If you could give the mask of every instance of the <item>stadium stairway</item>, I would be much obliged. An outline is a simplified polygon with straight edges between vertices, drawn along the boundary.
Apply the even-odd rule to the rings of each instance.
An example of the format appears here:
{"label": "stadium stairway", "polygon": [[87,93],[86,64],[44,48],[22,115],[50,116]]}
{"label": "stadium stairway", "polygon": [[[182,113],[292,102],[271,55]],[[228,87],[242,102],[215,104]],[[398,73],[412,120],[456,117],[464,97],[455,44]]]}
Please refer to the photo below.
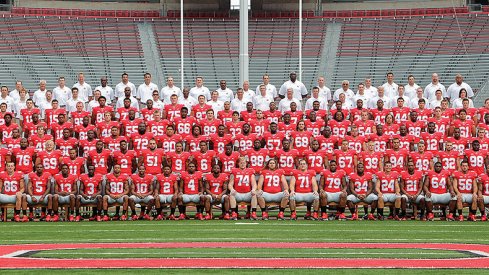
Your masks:
{"label": "stadium stairway", "polygon": [[160,55],[157,45],[153,29],[153,25],[145,22],[137,24],[139,32],[139,37],[141,42],[141,46],[144,54],[144,60],[148,69],[148,72],[152,74],[152,82],[158,85],[159,89],[163,83],[165,83],[164,73],[163,72]]}

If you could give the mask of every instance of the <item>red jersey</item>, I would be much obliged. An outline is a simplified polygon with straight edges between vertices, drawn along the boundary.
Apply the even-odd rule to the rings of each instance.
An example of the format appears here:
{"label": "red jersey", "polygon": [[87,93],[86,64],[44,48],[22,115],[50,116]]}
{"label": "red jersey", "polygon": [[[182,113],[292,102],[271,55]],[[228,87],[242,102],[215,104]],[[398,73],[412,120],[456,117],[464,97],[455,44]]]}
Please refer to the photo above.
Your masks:
{"label": "red jersey", "polygon": [[410,112],[410,109],[406,107],[398,108],[400,107],[395,107],[391,109],[392,112],[394,117],[394,121],[398,124],[408,121],[409,116]]}
{"label": "red jersey", "polygon": [[13,138],[6,138],[4,142],[7,147],[8,150],[12,150],[16,148],[20,148],[20,142],[21,138],[20,137],[15,139]]}
{"label": "red jersey", "polygon": [[95,150],[89,151],[88,155],[91,159],[93,165],[94,165],[95,169],[95,173],[105,174],[109,172],[108,169],[108,164],[109,158],[111,155],[111,151],[107,149],[103,149],[99,154],[96,149]]}
{"label": "red jersey", "polygon": [[352,108],[354,109],[350,109],[350,119],[354,122],[360,121],[361,119],[361,113],[363,112],[364,108],[358,109],[360,108]]}
{"label": "red jersey", "polygon": [[379,171],[380,166],[379,166],[384,160],[384,153],[380,152],[375,152],[375,151],[371,153],[365,151],[365,152],[360,153],[359,157],[362,161],[364,165],[365,172],[370,173],[375,173]]}
{"label": "red jersey", "polygon": [[236,192],[241,193],[247,193],[251,191],[252,190],[251,181],[251,177],[255,177],[254,172],[254,170],[250,168],[241,169],[237,168],[232,168],[231,173],[234,177],[233,187]]}
{"label": "red jersey", "polygon": [[43,172],[41,176],[34,172],[30,172],[32,173],[29,173],[29,182],[32,186],[32,194],[36,196],[41,196],[45,194],[47,190],[48,186],[48,182],[49,183],[51,178],[51,174],[47,172]]}
{"label": "red jersey", "polygon": [[132,141],[133,149],[137,151],[148,149],[149,140],[150,140],[154,137],[152,133],[151,132],[147,132],[144,134],[139,134],[139,132],[137,132],[132,134],[130,140]]}
{"label": "red jersey", "polygon": [[338,165],[338,169],[345,170],[343,171],[347,173],[345,174],[351,174],[354,170],[354,158],[357,154],[356,152],[352,150],[348,150],[345,152],[341,150],[336,150],[335,149],[334,154],[336,157],[336,161]]}
{"label": "red jersey", "polygon": [[417,119],[421,121],[425,122],[427,121],[429,117],[431,117],[433,112],[432,111],[431,109],[423,109],[415,108],[417,109],[412,109],[417,112]]}
{"label": "red jersey", "polygon": [[425,142],[426,146],[426,150],[432,152],[439,151],[440,145],[443,141],[444,136],[442,133],[438,132],[432,133],[434,134],[430,134],[427,132],[423,132],[422,134],[421,132],[421,137]]}
{"label": "red jersey", "polygon": [[20,110],[20,113],[23,119],[24,123],[32,123],[32,115],[34,114],[38,114],[40,118],[41,114],[40,109],[36,108],[29,109],[25,108]]}
{"label": "red jersey", "polygon": [[312,183],[314,177],[315,180],[316,172],[312,170],[302,171],[298,170],[294,170],[292,173],[292,177],[293,175],[295,179],[295,192],[298,193],[308,193],[313,192],[313,188]]}
{"label": "red jersey", "polygon": [[36,152],[44,151],[45,149],[45,142],[49,140],[53,140],[53,137],[50,135],[45,135],[42,137],[37,136],[39,135],[34,135],[29,137],[30,143],[35,149]]}
{"label": "red jersey", "polygon": [[326,151],[328,154],[332,154],[337,146],[337,144],[339,140],[339,138],[335,136],[331,136],[328,138],[327,138],[323,136],[319,136],[315,138],[319,143],[321,149]]}
{"label": "red jersey", "polygon": [[272,112],[269,110],[263,112],[265,118],[271,122],[279,123],[279,120],[282,116],[282,114],[279,110],[275,110],[274,112]]}
{"label": "red jersey", "polygon": [[[259,173],[263,168],[266,160],[269,154],[267,149],[262,148],[257,151],[253,149],[247,150],[245,154],[248,158],[249,163],[251,168],[255,169],[255,173]],[[283,173],[284,171],[280,169]]]}
{"label": "red jersey", "polygon": [[367,139],[365,136],[357,136],[355,137],[346,135],[344,139],[348,141],[349,145],[349,149],[353,150],[358,153],[362,152],[363,150],[363,146]]}
{"label": "red jersey", "polygon": [[58,150],[60,150],[62,154],[62,156],[69,156],[69,150],[74,148],[77,146],[78,142],[79,141],[75,138],[71,137],[66,140],[64,138],[60,139],[57,139],[55,143]]}
{"label": "red jersey", "polygon": [[415,171],[412,175],[407,171],[402,171],[400,175],[401,175],[401,177],[404,182],[404,190],[410,195],[416,195],[418,192],[420,188],[420,183],[422,187],[423,181],[423,173],[420,171]]}
{"label": "red jersey", "polygon": [[74,129],[75,133],[78,133],[79,138],[80,142],[81,140],[85,140],[89,137],[87,135],[88,131],[94,131],[96,134],[96,128],[94,125],[90,124],[86,127],[83,126],[83,124],[81,125],[76,125]]}
{"label": "red jersey", "polygon": [[167,154],[166,152],[167,159],[171,160],[172,166],[172,171],[175,172],[182,172],[186,170],[186,165],[187,161],[190,156],[190,152],[182,152],[179,154],[175,152],[168,152]]}
{"label": "red jersey", "polygon": [[406,128],[407,126],[408,132],[409,134],[415,136],[420,136],[423,131],[425,130],[426,126],[426,122],[418,120],[415,122],[409,121],[405,122]]}
{"label": "red jersey", "polygon": [[273,156],[279,150],[281,150],[282,146],[282,141],[285,137],[285,134],[282,132],[278,132],[275,134],[269,133],[271,132],[267,132],[263,134],[263,137],[265,141],[266,147],[271,153]]}
{"label": "red jersey", "polygon": [[201,171],[196,171],[192,174],[188,173],[187,171],[183,171],[181,174],[181,179],[183,182],[183,193],[186,194],[190,195],[194,195],[199,193],[199,180],[201,180],[203,175]]}
{"label": "red jersey", "polygon": [[325,168],[324,165],[324,158],[327,154],[328,153],[324,150],[319,149],[319,150],[315,152],[312,150],[306,150],[304,153],[305,158],[308,164],[309,169],[311,169],[317,173],[318,175]]}
{"label": "red jersey", "polygon": [[54,123],[50,126],[51,130],[51,134],[53,135],[54,139],[62,139],[63,137],[63,131],[64,129],[68,129],[71,131],[73,131],[73,124],[69,122],[66,122],[62,124],[56,123]]}
{"label": "red jersey", "polygon": [[173,152],[176,150],[175,147],[177,142],[182,141],[182,136],[178,134],[173,134],[171,137],[166,135],[161,137],[159,140],[160,141],[162,145],[162,149],[167,153],[169,152]]}
{"label": "red jersey", "polygon": [[331,120],[327,122],[329,123],[328,124],[331,128],[332,134],[341,138],[345,137],[348,131],[348,129],[350,126],[350,121],[348,120],[346,120],[339,122],[335,120]]}
{"label": "red jersey", "polygon": [[365,173],[361,176],[356,173],[350,175],[350,180],[354,181],[353,182],[355,192],[359,195],[363,195],[367,194],[369,186],[369,184],[372,180],[373,178],[371,173]]}
{"label": "red jersey", "polygon": [[187,135],[184,140],[185,140],[186,148],[188,148],[190,153],[199,151],[200,149],[199,145],[201,141],[205,141],[207,142],[208,137],[201,135],[197,136],[199,137],[195,137],[192,135]]}
{"label": "red jersey", "polygon": [[264,192],[271,193],[277,193],[282,192],[281,178],[284,173],[283,169],[278,169],[273,171],[268,169],[266,170],[262,170],[261,175],[262,175],[264,179],[262,188]]}
{"label": "red jersey", "polygon": [[373,134],[369,136],[369,140],[372,140],[374,143],[375,147],[375,151],[380,151],[385,152],[387,149],[387,144],[388,144],[390,140],[390,136],[384,134],[380,136],[376,134]]}
{"label": "red jersey", "polygon": [[76,157],[73,161],[70,157],[63,157],[62,159],[62,163],[68,165],[69,171],[69,172],[71,175],[80,176],[81,172],[81,168],[84,166],[85,162],[85,158],[80,157]]}
{"label": "red jersey", "polygon": [[199,121],[206,118],[206,114],[207,110],[213,109],[211,108],[213,107],[205,103],[202,107],[200,104],[197,104],[192,107],[193,116]]}
{"label": "red jersey", "polygon": [[106,112],[112,113],[114,111],[113,107],[109,106],[99,107],[101,106],[97,106],[92,109],[92,115],[96,118],[94,119],[96,120],[91,123],[97,124],[102,123],[104,120],[104,116]]}
{"label": "red jersey", "polygon": [[353,124],[357,127],[359,135],[363,136],[367,136],[373,133],[373,129],[375,125],[373,120],[368,120],[366,121],[355,121]]}
{"label": "red jersey", "polygon": [[147,174],[146,173],[144,177],[142,177],[138,174],[134,174],[130,176],[132,183],[134,186],[134,192],[137,193],[146,194],[151,191],[150,190],[150,186],[153,184],[154,176]]}
{"label": "red jersey", "polygon": [[153,115],[155,110],[161,111],[159,109],[153,108],[151,109],[145,108],[140,110],[140,113],[143,118],[144,121],[149,122],[154,120],[154,119]]}
{"label": "red jersey", "polygon": [[248,123],[250,123],[251,129],[252,132],[258,134],[256,135],[262,136],[266,131],[267,133],[268,129],[270,122],[268,121],[269,120],[263,119],[260,121],[256,120],[252,120]]}
{"label": "red jersey", "polygon": [[433,118],[428,118],[427,122],[429,123],[431,122],[435,123],[435,131],[438,132],[442,133],[445,137],[446,132],[447,133],[449,125],[451,120],[447,118],[442,118],[438,120],[439,119]]}
{"label": "red jersey", "polygon": [[295,149],[290,149],[289,151],[279,150],[276,153],[280,167],[284,172],[286,176],[291,176],[293,171],[295,170],[295,162],[296,160],[300,155],[299,151]]}
{"label": "red jersey", "polygon": [[222,137],[221,137],[217,134],[212,134],[209,139],[213,144],[213,150],[217,152],[219,154],[224,153],[225,149],[225,145],[232,143],[232,137],[229,135],[225,135]]}
{"label": "red jersey", "polygon": [[223,191],[223,185],[227,184],[229,180],[229,176],[225,173],[220,173],[218,177],[216,178],[212,173],[204,175],[205,182],[206,181],[207,182],[209,186],[209,190],[212,194],[217,195],[221,194]]}
{"label": "red jersey", "polygon": [[392,138],[398,138],[400,143],[400,148],[403,149],[410,150],[411,146],[412,145],[419,142],[419,139],[412,135],[408,134],[404,135],[406,136],[396,135]]}
{"label": "red jersey", "polygon": [[20,182],[23,178],[23,173],[19,171],[14,171],[12,175],[9,175],[5,170],[4,172],[0,172],[0,179],[2,180],[3,184],[3,190],[0,190],[1,193],[7,195],[11,196],[14,195],[21,190]]}
{"label": "red jersey", "polygon": [[55,175],[59,173],[59,169],[60,159],[62,155],[61,151],[57,150],[54,150],[50,152],[44,151],[42,151],[37,154],[37,158],[40,159],[44,167],[44,171],[49,173],[54,176]]}
{"label": "red jersey", "polygon": [[2,132],[3,136],[3,137],[2,141],[4,142],[6,138],[10,138],[12,137],[12,133],[14,129],[18,129],[19,131],[21,130],[18,124],[13,123],[12,122],[10,126],[5,125],[7,124],[0,125],[0,131]]}
{"label": "red jersey", "polygon": [[23,126],[24,129],[23,130],[24,132],[28,132],[30,137],[31,136],[37,134],[37,130],[39,126],[43,126],[45,130],[49,129],[46,123],[42,122],[39,121],[37,124],[31,123],[24,123]]}
{"label": "red jersey", "polygon": [[112,151],[119,151],[120,149],[120,142],[123,141],[127,141],[126,137],[120,136],[119,136],[115,138],[111,135],[111,136],[103,138],[102,139],[103,142],[106,147],[107,148]]}
{"label": "red jersey", "polygon": [[63,109],[55,109],[57,110],[51,109],[46,109],[45,112],[45,119],[49,127],[54,123],[58,123],[58,118],[59,114],[64,114],[66,118],[66,111],[63,107]]}
{"label": "red jersey", "polygon": [[489,196],[489,176],[486,174],[484,174],[480,176],[479,181],[480,181],[482,185],[482,189],[481,191],[484,196]]}
{"label": "red jersey", "polygon": [[124,184],[128,178],[128,174],[122,174],[122,173],[117,176],[112,173],[106,175],[106,184],[108,184],[109,188],[108,187],[109,190],[107,195],[120,195],[124,194]]}
{"label": "red jersey", "polygon": [[156,121],[152,120],[154,121],[149,121],[147,124],[150,131],[155,137],[161,137],[166,135],[166,130],[168,125],[170,125],[170,121],[166,120],[162,120]]}
{"label": "red jersey", "polygon": [[214,157],[216,156],[216,152],[214,151],[209,150],[205,153],[203,153],[199,151],[195,152],[192,154],[194,158],[197,162],[197,170],[203,173],[207,173],[211,172]]}
{"label": "red jersey", "polygon": [[251,120],[256,119],[256,111],[253,111],[249,112],[246,110],[241,112],[240,111],[240,116],[243,121],[248,122]]}
{"label": "red jersey", "polygon": [[141,119],[137,119],[137,118],[133,120],[121,120],[120,123],[122,124],[122,128],[124,131],[126,137],[131,137],[131,135],[137,133],[138,131],[138,126],[142,121]]}
{"label": "red jersey", "polygon": [[90,116],[90,112],[84,111],[79,112],[75,111],[76,112],[71,112],[70,114],[72,122],[75,127],[78,126],[83,125],[83,118],[87,116],[91,117]]}
{"label": "red jersey", "polygon": [[102,121],[104,122],[98,122],[96,126],[99,133],[99,138],[103,138],[110,137],[111,135],[111,131],[112,127],[117,127],[119,130],[120,125],[119,122],[115,121],[111,121],[107,123],[108,122]]}
{"label": "red jersey", "polygon": [[11,155],[11,151],[5,148],[0,148],[0,171],[4,171],[5,170],[6,158],[7,156]]}
{"label": "red jersey", "polygon": [[83,140],[80,140],[80,145],[83,149],[83,157],[88,157],[88,153],[91,151],[96,149],[96,144],[98,140],[99,139],[94,139],[91,141],[90,141],[87,139]]}
{"label": "red jersey", "polygon": [[394,149],[390,149],[388,150],[387,150],[385,155],[387,156],[389,161],[392,165],[392,171],[400,172],[404,170],[407,163],[407,158],[410,152],[406,149],[401,149],[398,151],[392,150]]}
{"label": "red jersey", "polygon": [[333,172],[329,170],[322,170],[321,175],[324,179],[324,183],[323,187],[324,191],[331,193],[341,192],[343,189],[343,185],[342,187],[343,180],[346,175],[345,171],[343,170],[337,170]]}
{"label": "red jersey", "polygon": [[232,113],[234,113],[230,110],[228,111],[222,110],[217,112],[217,118],[223,123],[221,124],[226,124],[232,121]]}
{"label": "red jersey", "polygon": [[177,175],[175,174],[170,174],[167,178],[164,174],[160,174],[156,176],[157,181],[159,185],[159,194],[166,195],[171,195],[175,193],[174,186],[174,185],[179,179]]}
{"label": "red jersey", "polygon": [[384,172],[380,172],[376,174],[377,176],[377,181],[380,181],[380,191],[387,194],[390,193],[395,193],[395,184],[398,183],[399,178],[399,174],[397,172],[393,171],[388,174]]}
{"label": "red jersey", "polygon": [[312,133],[313,136],[320,136],[321,134],[321,132],[324,128],[326,124],[323,119],[319,119],[313,122],[309,120],[306,120],[305,123],[306,129],[307,131]]}
{"label": "red jersey", "polygon": [[145,149],[141,151],[142,160],[146,169],[146,173],[152,175],[161,174],[162,172],[163,156],[164,158],[165,152],[160,148],[155,148],[155,150]]}
{"label": "red jersey", "polygon": [[453,137],[449,137],[445,139],[445,143],[448,142],[452,142],[453,146],[453,150],[458,152],[459,156],[463,156],[467,147],[467,145],[470,141],[469,139],[465,138],[456,139]]}
{"label": "red jersey", "polygon": [[235,136],[235,142],[238,141],[239,147],[239,151],[242,153],[246,151],[251,150],[253,147],[253,143],[258,137],[255,133],[247,135],[241,134],[239,134]]}
{"label": "red jersey", "polygon": [[386,124],[383,126],[383,130],[385,135],[389,135],[391,136],[400,134],[399,127],[400,129],[400,125],[398,124],[389,124],[391,125]]}
{"label": "red jersey", "polygon": [[280,122],[279,121],[278,126],[279,131],[284,132],[287,138],[291,136],[291,132],[292,133],[296,131],[296,124],[291,123],[289,124],[285,124],[284,122]]}
{"label": "red jersey", "polygon": [[458,180],[457,181],[457,187],[459,192],[461,193],[468,194],[473,193],[474,185],[478,184],[477,183],[476,180],[478,176],[478,174],[474,171],[470,171],[470,170],[465,173],[465,174],[461,171],[455,171],[453,174],[453,178]]}
{"label": "red jersey", "polygon": [[233,151],[229,157],[226,153],[222,153],[218,155],[218,157],[222,164],[223,168],[223,172],[228,173],[230,173],[234,167],[236,167],[237,162],[240,155],[238,152]]}
{"label": "red jersey", "polygon": [[126,107],[121,107],[116,110],[116,111],[118,115],[120,121],[128,120],[129,118],[129,113],[130,111],[134,111],[137,115],[138,111],[138,109],[134,107],[124,108]]}
{"label": "red jersey", "polygon": [[457,169],[456,163],[457,163],[459,157],[459,153],[453,150],[451,151],[441,151],[437,153],[439,159],[437,160],[442,163],[443,169],[451,173],[452,173],[458,170]]}
{"label": "red jersey", "polygon": [[433,153],[429,152],[425,152],[421,154],[417,152],[412,152],[411,151],[410,156],[414,163],[416,167],[419,171],[426,172],[430,170],[431,169],[430,164],[430,163],[433,159]]}
{"label": "red jersey", "polygon": [[56,182],[57,190],[54,191],[56,192],[66,192],[71,193],[76,191],[77,176],[69,174],[65,179],[62,174],[53,175]]}
{"label": "red jersey", "polygon": [[457,120],[459,119],[452,121],[452,126],[455,128],[460,128],[460,136],[463,138],[467,138],[472,136],[472,130],[474,126],[474,121],[467,119],[465,121]]}
{"label": "red jersey", "polygon": [[448,189],[447,185],[449,181],[448,182],[449,175],[450,177],[450,172],[443,170],[439,173],[434,172],[436,171],[429,171],[427,174],[430,180],[429,179],[429,184],[428,188],[431,193],[440,194],[442,194],[447,193]]}
{"label": "red jersey", "polygon": [[221,121],[217,120],[219,119],[214,119],[210,120],[206,119],[200,121],[200,125],[202,129],[203,135],[209,136],[217,133],[217,129],[220,124],[221,126]]}
{"label": "red jersey", "polygon": [[[33,157],[35,153],[35,152],[34,148],[30,147],[28,147],[24,150],[20,149],[22,148],[17,148],[12,150],[12,154],[15,158],[16,170],[26,174],[33,172]],[[0,162],[2,166],[5,162],[5,160],[3,159],[6,155],[0,153],[0,158],[3,158]],[[6,168],[0,168],[2,171]]]}
{"label": "red jersey", "polygon": [[103,180],[103,176],[100,174],[94,174],[94,176],[89,178],[88,174],[81,174],[80,177],[81,184],[83,184],[84,188],[84,193],[89,196],[91,196],[99,192],[99,191],[101,187],[101,181]]}
{"label": "red jersey", "polygon": [[305,150],[309,149],[311,133],[307,132],[293,132],[292,131],[291,136],[293,139],[293,148],[298,150],[301,155]]}
{"label": "red jersey", "polygon": [[371,109],[370,112],[373,118],[375,125],[380,124],[385,124],[385,118],[390,112],[390,110],[386,109],[379,110],[378,108],[374,109]]}
{"label": "red jersey", "polygon": [[485,169],[485,159],[486,159],[488,155],[488,151],[484,150],[475,151],[473,150],[466,150],[465,153],[469,163],[469,170],[474,171],[478,174],[483,174]]}
{"label": "red jersey", "polygon": [[232,122],[233,121],[225,123],[225,125],[229,133],[231,133],[234,138],[237,135],[242,133],[242,128],[245,123],[244,121]]}
{"label": "red jersey", "polygon": [[125,154],[121,151],[117,150],[118,151],[113,151],[113,156],[114,162],[115,164],[119,164],[121,168],[121,173],[126,174],[132,174],[132,167],[133,161],[137,156],[136,152],[133,150],[127,150]]}
{"label": "red jersey", "polygon": [[304,116],[302,111],[297,111],[297,110],[294,112],[290,111],[286,111],[285,114],[289,114],[291,117],[291,123],[295,124],[303,118],[303,116]]}
{"label": "red jersey", "polygon": [[197,124],[197,121],[195,117],[187,117],[185,118],[177,117],[173,119],[176,128],[176,132],[181,135],[185,137],[191,135],[191,133],[193,125]]}

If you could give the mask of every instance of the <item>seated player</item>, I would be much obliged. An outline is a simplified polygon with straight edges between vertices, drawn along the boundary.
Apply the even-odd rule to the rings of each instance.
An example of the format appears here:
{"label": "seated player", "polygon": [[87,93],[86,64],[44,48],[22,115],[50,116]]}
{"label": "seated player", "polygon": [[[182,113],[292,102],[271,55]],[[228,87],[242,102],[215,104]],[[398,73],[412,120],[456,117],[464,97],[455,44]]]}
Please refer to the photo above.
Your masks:
{"label": "seated player", "polygon": [[132,211],[135,207],[134,204],[141,204],[141,210],[139,219],[135,213],[130,214],[132,215],[132,220],[151,220],[149,215],[153,207],[154,203],[153,190],[154,176],[146,173],[145,167],[142,163],[138,168],[138,173],[131,175],[130,179],[132,183],[130,186],[130,194],[131,192],[130,201]]}
{"label": "seated player", "polygon": [[[40,163],[35,165],[36,171],[29,173],[28,179],[27,198],[27,202],[30,208],[38,205],[42,205],[41,214],[41,221],[45,220],[48,222],[52,220],[57,221],[59,220],[59,216],[52,216],[52,204],[51,185],[51,174],[44,171],[44,166]],[[48,211],[46,216],[46,210]]]}
{"label": "seated player", "polygon": [[58,215],[59,206],[68,205],[69,209],[68,210],[70,214],[69,219],[70,222],[82,220],[78,212],[75,220],[74,213],[75,203],[77,187],[76,188],[77,180],[77,176],[69,173],[69,168],[67,164],[61,164],[61,174],[54,175],[54,186],[53,207],[54,215]]}
{"label": "seated player", "polygon": [[267,203],[279,203],[279,211],[277,219],[284,220],[284,211],[289,199],[289,194],[287,182],[284,175],[284,171],[278,167],[278,162],[274,159],[270,159],[267,163],[264,170],[262,170],[258,180],[257,191],[257,200],[262,212],[262,220],[268,220],[269,216]]}
{"label": "seated player", "polygon": [[212,211],[212,205],[221,205],[223,215],[229,211],[229,198],[227,194],[227,183],[229,179],[228,175],[225,173],[221,173],[221,168],[219,164],[213,164],[211,173],[204,175],[204,186],[205,192],[204,201],[204,205],[206,213],[205,220],[213,220]]}
{"label": "seated player", "polygon": [[[103,197],[103,206],[104,216],[108,216],[108,207],[117,204],[122,204],[123,208],[123,213],[121,217],[123,221],[127,220],[127,213],[129,202],[129,198],[128,196],[129,192],[128,175],[124,174],[121,174],[120,170],[121,168],[119,164],[115,164],[113,167],[113,172],[106,176],[105,194]],[[115,214],[118,216],[118,213]]]}
{"label": "seated player", "polygon": [[[419,210],[420,208],[420,216],[421,220],[425,219],[424,215],[425,209],[425,200],[422,194],[423,190],[423,174],[420,170],[415,170],[414,162],[410,160],[407,164],[407,171],[401,171],[401,177],[400,188],[402,196],[401,197],[401,219],[406,220],[406,208],[408,203],[413,206],[416,205]],[[414,220],[416,217],[416,213],[413,213],[412,219]]]}
{"label": "seated player", "polygon": [[194,218],[202,220],[204,219],[202,212],[203,189],[203,185],[202,180],[203,176],[201,171],[196,171],[196,166],[195,162],[189,162],[187,171],[183,171],[180,178],[179,185],[178,202],[180,215],[178,220],[183,220],[187,218],[186,215],[186,205],[190,203],[196,203],[197,213]]}
{"label": "seated player", "polygon": [[367,204],[371,206],[371,210],[370,213],[364,212],[368,220],[375,220],[374,213],[377,206],[377,202],[378,198],[374,193],[375,188],[373,182],[372,183],[373,178],[372,174],[365,172],[364,166],[365,165],[361,162],[357,164],[357,172],[350,175],[349,180],[349,185],[350,195],[347,196],[347,204],[352,215],[352,220],[358,220],[358,215],[355,209],[355,204],[362,202]]}
{"label": "seated player", "polygon": [[312,218],[316,220],[318,219],[319,199],[318,189],[318,185],[316,181],[316,171],[308,169],[307,161],[304,158],[299,161],[299,169],[293,171],[291,180],[290,185],[290,192],[289,196],[290,204],[289,206],[291,211],[291,220],[297,220],[296,207],[296,202],[312,203],[314,212],[313,213]]}
{"label": "seated player", "polygon": [[[15,204],[15,208],[14,221],[19,222],[25,222],[29,221],[29,220],[26,214],[27,206],[27,202],[25,193],[25,183],[23,177],[23,173],[19,171],[15,171],[15,164],[12,162],[7,162],[6,167],[6,171],[0,172],[0,205],[5,204]],[[0,218],[0,222],[3,219],[4,213],[1,213]],[[20,216],[20,212],[22,208],[23,216],[21,220]]]}
{"label": "seated player", "polygon": [[464,160],[461,163],[461,171],[455,171],[453,175],[453,188],[457,198],[458,221],[463,221],[464,218],[462,213],[463,209],[463,204],[469,204],[469,210],[468,221],[477,221],[475,216],[477,208],[477,186],[478,188],[477,178],[478,176],[476,172],[472,170],[469,171],[469,165],[468,161]]}
{"label": "seated player", "polygon": [[[487,221],[487,217],[486,215],[485,208],[489,203],[489,177],[487,173],[484,173],[479,177],[478,182],[478,206],[481,213],[481,221]],[[489,116],[489,114],[486,114],[486,116]]]}
{"label": "seated player", "polygon": [[[237,163],[239,168],[232,168],[229,180],[228,189],[229,189],[230,205],[232,211],[231,220],[238,220],[238,208],[237,203],[244,202],[251,204],[252,212],[250,216],[252,219],[256,219],[256,210],[257,204],[256,189],[257,187],[253,168],[247,168],[247,162],[244,156],[239,157]],[[226,214],[224,219],[227,219]]]}
{"label": "seated player", "polygon": [[333,202],[338,204],[337,209],[337,213],[336,215],[338,219],[342,220],[346,219],[344,212],[346,204],[347,195],[346,174],[344,170],[337,170],[337,162],[333,160],[329,162],[329,170],[325,170],[321,173],[320,184],[319,186],[320,192],[321,220],[328,220],[328,215],[326,211],[327,204]]}
{"label": "seated player", "polygon": [[384,203],[394,203],[395,208],[395,212],[391,214],[395,220],[400,220],[399,215],[398,217],[401,203],[401,197],[399,183],[399,175],[396,171],[391,171],[393,165],[389,162],[384,162],[384,172],[377,173],[376,192],[377,192],[378,200],[377,212],[379,220],[384,220],[383,209],[384,211]]}
{"label": "seated player", "polygon": [[436,162],[434,166],[434,171],[428,172],[425,178],[424,189],[424,194],[426,203],[427,219],[429,221],[433,221],[434,217],[433,210],[433,205],[442,205],[442,210],[444,214],[448,204],[450,213],[445,219],[454,221],[455,208],[457,199],[451,183],[449,179],[450,172],[446,170],[442,170],[442,162]]}
{"label": "seated player", "polygon": [[157,215],[156,220],[162,220],[166,217],[162,213],[162,208],[166,205],[170,205],[170,214],[168,217],[169,220],[175,220],[175,209],[177,204],[178,190],[178,183],[179,179],[177,174],[172,173],[171,167],[168,165],[163,166],[163,174],[156,175],[156,180],[157,182],[155,190],[155,207],[157,211]]}
{"label": "seated player", "polygon": [[[94,218],[98,221],[102,220],[101,214],[102,208],[102,184],[103,176],[100,174],[95,174],[95,169],[94,165],[89,165],[87,169],[89,173],[85,174],[81,174],[79,179],[80,181],[76,203],[76,213],[78,218],[80,211],[81,206],[91,205],[95,204],[96,208],[94,207],[93,211],[92,220]],[[109,216],[104,216],[103,218],[104,222],[109,220]]]}

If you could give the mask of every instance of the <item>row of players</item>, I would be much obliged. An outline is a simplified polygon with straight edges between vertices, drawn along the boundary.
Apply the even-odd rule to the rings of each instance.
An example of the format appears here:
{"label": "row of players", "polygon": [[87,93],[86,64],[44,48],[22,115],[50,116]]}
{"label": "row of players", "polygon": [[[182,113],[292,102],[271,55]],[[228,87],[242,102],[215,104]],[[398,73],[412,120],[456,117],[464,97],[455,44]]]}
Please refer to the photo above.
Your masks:
{"label": "row of players", "polygon": [[[329,168],[317,173],[309,168],[306,159],[299,159],[299,165],[288,177],[275,158],[270,159],[259,173],[248,167],[246,157],[239,157],[236,168],[232,168],[230,173],[221,172],[222,163],[213,163],[210,174],[196,170],[195,162],[189,162],[185,171],[174,174],[169,165],[164,166],[162,174],[154,175],[147,173],[144,165],[140,165],[136,174],[121,174],[121,166],[116,163],[112,172],[104,176],[95,172],[95,166],[89,165],[87,174],[76,175],[70,174],[68,164],[61,165],[61,173],[54,176],[45,171],[42,164],[36,165],[36,171],[27,175],[15,170],[15,163],[8,162],[6,171],[0,173],[0,204],[15,204],[15,221],[28,221],[27,210],[29,206],[31,219],[33,207],[42,207],[42,220],[59,221],[59,206],[68,206],[69,221],[81,221],[80,206],[94,206],[93,218],[97,220],[109,220],[107,208],[118,205],[123,207],[121,219],[126,221],[130,207],[132,220],[141,219],[149,220],[152,207],[156,206],[156,220],[164,219],[163,207],[170,206],[169,219],[176,219],[175,212],[177,205],[180,213],[178,219],[186,219],[186,205],[193,204],[197,206],[196,219],[212,219],[212,205],[221,205],[223,219],[238,219],[238,203],[248,203],[251,209],[250,218],[257,219],[256,209],[259,205],[264,220],[268,219],[268,203],[279,204],[278,219],[284,219],[284,212],[288,203],[291,213],[289,218],[297,220],[296,203],[304,203],[313,208],[312,219],[328,219],[327,205],[333,203],[337,206],[336,218],[345,219],[345,207],[349,208],[353,220],[359,219],[355,208],[358,203],[372,206],[366,218],[374,220],[376,210],[379,221],[384,219],[384,205],[391,202],[395,210],[390,213],[395,220],[405,220],[407,205],[416,206],[422,220],[433,220],[433,205],[441,205],[443,212],[449,206],[449,214],[445,219],[454,220],[457,209],[460,222],[464,219],[462,212],[465,203],[470,208],[468,220],[475,221],[477,206],[481,212],[481,220],[486,221],[485,205],[489,204],[489,176],[471,171],[466,160],[461,161],[460,170],[453,173],[443,170],[440,162],[435,163],[434,170],[424,173],[416,170],[413,160],[407,163],[408,169],[400,173],[393,171],[391,162],[384,162],[384,171],[373,173],[366,172],[362,162],[358,163],[354,172],[348,173],[338,168],[336,160],[329,161]],[[135,204],[141,204],[141,214],[136,216]],[[205,208],[206,216],[202,216]]]}

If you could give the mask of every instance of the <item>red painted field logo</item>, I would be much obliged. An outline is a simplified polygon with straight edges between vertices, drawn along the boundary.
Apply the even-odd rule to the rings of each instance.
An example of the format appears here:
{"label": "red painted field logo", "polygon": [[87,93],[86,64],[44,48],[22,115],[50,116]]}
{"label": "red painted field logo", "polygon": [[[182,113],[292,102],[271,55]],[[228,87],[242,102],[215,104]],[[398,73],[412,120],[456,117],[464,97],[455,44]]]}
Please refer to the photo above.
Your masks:
{"label": "red painted field logo", "polygon": [[[469,244],[423,244],[413,243],[409,244],[391,243],[269,243],[238,242],[226,243],[209,242],[189,243],[110,243],[88,244],[40,244],[8,245],[0,246],[0,268],[136,268],[361,268],[489,268],[489,245]],[[258,248],[278,249],[282,248],[313,249],[397,249],[444,250],[465,253],[471,257],[443,259],[426,259],[360,258],[336,258],[332,259],[324,258],[275,258],[271,260],[267,258],[149,258],[142,260],[113,258],[109,259],[73,259],[39,258],[31,257],[32,253],[40,251],[76,249],[115,249],[159,248],[163,249],[174,248]]]}

